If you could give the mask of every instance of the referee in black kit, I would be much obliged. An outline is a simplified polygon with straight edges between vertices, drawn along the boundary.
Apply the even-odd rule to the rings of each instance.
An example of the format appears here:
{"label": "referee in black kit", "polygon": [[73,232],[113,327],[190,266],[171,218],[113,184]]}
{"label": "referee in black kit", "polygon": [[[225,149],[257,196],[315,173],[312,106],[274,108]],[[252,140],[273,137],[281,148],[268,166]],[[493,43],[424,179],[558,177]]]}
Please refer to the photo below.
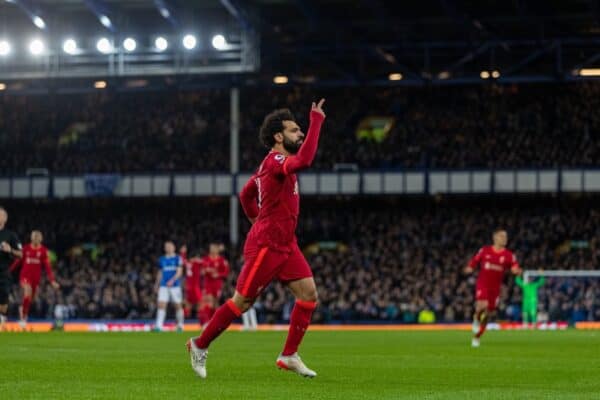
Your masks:
{"label": "referee in black kit", "polygon": [[8,307],[8,299],[10,287],[10,281],[9,268],[12,263],[14,258],[18,258],[22,257],[22,247],[15,233],[5,228],[6,223],[8,219],[8,212],[0,205],[0,330],[3,330],[6,322]]}

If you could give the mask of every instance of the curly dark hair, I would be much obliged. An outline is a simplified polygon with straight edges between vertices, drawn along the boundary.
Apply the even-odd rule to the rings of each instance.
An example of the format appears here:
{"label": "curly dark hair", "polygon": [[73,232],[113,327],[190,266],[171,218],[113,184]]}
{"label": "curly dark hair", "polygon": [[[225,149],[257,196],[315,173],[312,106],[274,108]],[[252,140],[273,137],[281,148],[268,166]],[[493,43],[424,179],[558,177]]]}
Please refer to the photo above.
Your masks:
{"label": "curly dark hair", "polygon": [[268,114],[265,118],[259,130],[259,139],[264,146],[271,149],[275,144],[274,136],[276,133],[283,132],[284,128],[283,121],[295,121],[295,117],[289,109],[278,109]]}

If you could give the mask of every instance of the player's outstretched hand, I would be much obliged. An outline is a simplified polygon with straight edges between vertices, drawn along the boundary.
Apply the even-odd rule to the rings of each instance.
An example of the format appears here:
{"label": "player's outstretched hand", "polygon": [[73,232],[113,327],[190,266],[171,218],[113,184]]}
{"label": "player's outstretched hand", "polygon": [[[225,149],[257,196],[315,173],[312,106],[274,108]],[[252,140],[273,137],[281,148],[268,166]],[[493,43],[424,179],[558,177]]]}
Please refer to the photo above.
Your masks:
{"label": "player's outstretched hand", "polygon": [[464,268],[463,271],[464,274],[469,274],[473,273],[473,268],[472,268],[468,266]]}
{"label": "player's outstretched hand", "polygon": [[58,282],[54,281],[52,283],[51,281],[51,286],[56,290],[60,289],[60,284]]}
{"label": "player's outstretched hand", "polygon": [[325,114],[322,108],[323,105],[325,101],[326,100],[322,98],[317,105],[314,101],[312,104],[311,111],[315,111],[319,113],[324,117],[325,117]]}

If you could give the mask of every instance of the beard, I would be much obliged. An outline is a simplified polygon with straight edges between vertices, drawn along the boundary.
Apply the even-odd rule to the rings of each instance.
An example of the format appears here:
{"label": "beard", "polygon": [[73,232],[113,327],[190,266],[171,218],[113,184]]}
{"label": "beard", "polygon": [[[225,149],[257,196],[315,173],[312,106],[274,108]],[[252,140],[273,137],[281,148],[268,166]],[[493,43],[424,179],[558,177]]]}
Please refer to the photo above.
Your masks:
{"label": "beard", "polygon": [[296,154],[299,150],[302,143],[302,140],[300,139],[295,142],[292,141],[285,137],[284,136],[283,145],[283,146],[288,153],[292,154]]}

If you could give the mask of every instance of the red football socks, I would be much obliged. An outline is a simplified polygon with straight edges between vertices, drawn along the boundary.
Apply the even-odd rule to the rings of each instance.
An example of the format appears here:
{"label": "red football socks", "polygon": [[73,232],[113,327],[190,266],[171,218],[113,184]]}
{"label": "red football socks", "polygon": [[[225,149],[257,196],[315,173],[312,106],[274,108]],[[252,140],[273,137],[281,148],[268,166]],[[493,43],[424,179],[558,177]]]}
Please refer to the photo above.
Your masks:
{"label": "red football socks", "polygon": [[24,298],[23,296],[22,307],[22,313],[23,319],[26,319],[28,316],[30,308],[31,302],[31,297],[27,296],[25,296]]}
{"label": "red football socks", "polygon": [[195,340],[195,345],[201,349],[206,349],[214,339],[215,339],[224,331],[228,328],[232,321],[241,316],[242,313],[230,298],[226,303],[219,307],[216,311],[212,319],[209,321],[207,326],[200,337]]}
{"label": "red football socks", "polygon": [[317,302],[310,302],[297,300],[291,314],[289,330],[284,349],[282,353],[283,356],[288,356],[296,353],[306,331],[310,323],[313,312],[317,306]]}
{"label": "red football socks", "polygon": [[476,338],[480,338],[484,333],[486,329],[488,320],[488,316],[486,311],[482,311],[481,312],[477,314],[477,318],[480,324],[479,330],[475,336]]}

